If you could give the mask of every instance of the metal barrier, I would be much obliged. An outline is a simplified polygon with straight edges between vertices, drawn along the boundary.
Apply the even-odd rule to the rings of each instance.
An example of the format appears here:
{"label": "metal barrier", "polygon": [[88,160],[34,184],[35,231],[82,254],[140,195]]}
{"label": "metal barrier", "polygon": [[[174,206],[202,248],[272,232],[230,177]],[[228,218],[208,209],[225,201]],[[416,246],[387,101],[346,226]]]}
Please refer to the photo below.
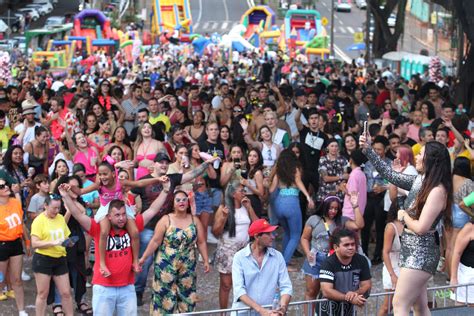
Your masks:
{"label": "metal barrier", "polygon": [[[366,304],[362,307],[358,307],[342,302],[342,308],[338,308],[334,302],[330,302],[326,299],[321,299],[305,301],[291,302],[289,305],[287,315],[309,315],[313,316],[322,315],[322,313],[337,316],[376,315],[386,296],[393,297],[394,291],[371,294],[367,300]],[[453,308],[469,306],[468,287],[474,287],[474,283],[470,283],[453,286],[449,285],[433,287],[427,289],[428,293],[428,300],[430,304],[430,310],[434,310],[442,308]],[[208,315],[231,316],[235,315],[242,316],[253,316],[260,315],[250,308],[237,308],[233,309],[227,309],[211,310],[188,313],[185,315]],[[466,296],[464,303],[457,300],[457,291],[451,289],[465,288]],[[388,304],[388,314],[392,314],[391,304]],[[263,307],[270,309],[271,305]],[[347,313],[343,312],[346,310],[351,310]],[[334,307],[338,310],[333,311]]]}

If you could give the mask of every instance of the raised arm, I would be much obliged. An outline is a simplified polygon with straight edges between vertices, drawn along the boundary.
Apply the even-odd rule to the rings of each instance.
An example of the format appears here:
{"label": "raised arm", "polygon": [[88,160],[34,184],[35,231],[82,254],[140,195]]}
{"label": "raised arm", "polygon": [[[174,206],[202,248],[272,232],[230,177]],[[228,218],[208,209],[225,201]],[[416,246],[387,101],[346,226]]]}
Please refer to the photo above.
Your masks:
{"label": "raised arm", "polygon": [[81,204],[74,201],[70,194],[75,194],[71,190],[70,186],[66,184],[61,184],[58,189],[63,199],[65,206],[68,211],[78,222],[85,231],[90,231],[91,225],[91,218],[87,216],[85,210]]}
{"label": "raised arm", "polygon": [[213,160],[220,159],[217,157],[212,157],[212,158],[208,160],[192,170],[182,175],[182,177],[181,184],[186,183],[193,180],[194,179],[205,172],[209,165],[212,165]]}
{"label": "raised arm", "polygon": [[416,178],[416,175],[406,175],[399,172],[395,172],[392,168],[377,155],[366,141],[366,137],[363,135],[361,135],[359,141],[360,146],[364,151],[364,153],[369,160],[374,166],[378,172],[382,175],[382,177],[398,187],[406,190],[410,190]]}
{"label": "raised arm", "polygon": [[143,219],[145,225],[154,217],[159,213],[162,208],[163,205],[166,201],[170,188],[170,182],[168,178],[168,182],[163,183],[163,189],[160,194],[153,202],[146,211],[142,213]]}

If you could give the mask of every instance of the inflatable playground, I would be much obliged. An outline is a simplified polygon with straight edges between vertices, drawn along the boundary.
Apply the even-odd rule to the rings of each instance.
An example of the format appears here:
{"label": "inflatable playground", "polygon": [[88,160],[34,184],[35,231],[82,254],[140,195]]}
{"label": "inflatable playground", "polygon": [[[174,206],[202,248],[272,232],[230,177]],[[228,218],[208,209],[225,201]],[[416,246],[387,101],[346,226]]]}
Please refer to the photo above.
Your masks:
{"label": "inflatable playground", "polygon": [[167,39],[164,36],[166,33],[180,40],[182,42],[190,42],[191,40],[190,36],[192,33],[192,21],[189,0],[153,0],[152,12],[151,35],[154,43],[158,37],[162,42]]}

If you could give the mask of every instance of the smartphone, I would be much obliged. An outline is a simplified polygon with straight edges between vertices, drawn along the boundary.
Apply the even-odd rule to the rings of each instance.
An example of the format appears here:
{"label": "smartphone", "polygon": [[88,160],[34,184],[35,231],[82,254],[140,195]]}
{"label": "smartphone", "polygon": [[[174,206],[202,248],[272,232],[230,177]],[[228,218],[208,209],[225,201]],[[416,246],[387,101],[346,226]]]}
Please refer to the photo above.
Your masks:
{"label": "smartphone", "polygon": [[235,159],[233,160],[235,168],[238,169],[242,168],[241,167],[241,165],[240,158]]}
{"label": "smartphone", "polygon": [[248,178],[248,174],[247,170],[243,170],[242,168],[241,172],[241,176],[243,179],[247,179]]}
{"label": "smartphone", "polygon": [[368,121],[364,121],[363,134],[366,138],[368,135]]}
{"label": "smartphone", "polygon": [[77,236],[70,236],[72,237],[68,238],[62,242],[62,246],[70,248],[74,246],[75,244],[79,239],[79,237]]}

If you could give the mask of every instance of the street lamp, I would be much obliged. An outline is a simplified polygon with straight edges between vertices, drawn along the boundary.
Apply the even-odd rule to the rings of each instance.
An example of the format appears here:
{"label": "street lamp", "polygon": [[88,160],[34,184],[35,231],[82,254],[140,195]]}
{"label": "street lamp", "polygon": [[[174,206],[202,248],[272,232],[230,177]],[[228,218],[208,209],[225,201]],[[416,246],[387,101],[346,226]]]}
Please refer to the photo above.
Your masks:
{"label": "street lamp", "polygon": [[334,7],[334,0],[331,0],[331,20],[330,39],[330,55],[333,59],[335,57],[334,44],[334,14],[335,16]]}

